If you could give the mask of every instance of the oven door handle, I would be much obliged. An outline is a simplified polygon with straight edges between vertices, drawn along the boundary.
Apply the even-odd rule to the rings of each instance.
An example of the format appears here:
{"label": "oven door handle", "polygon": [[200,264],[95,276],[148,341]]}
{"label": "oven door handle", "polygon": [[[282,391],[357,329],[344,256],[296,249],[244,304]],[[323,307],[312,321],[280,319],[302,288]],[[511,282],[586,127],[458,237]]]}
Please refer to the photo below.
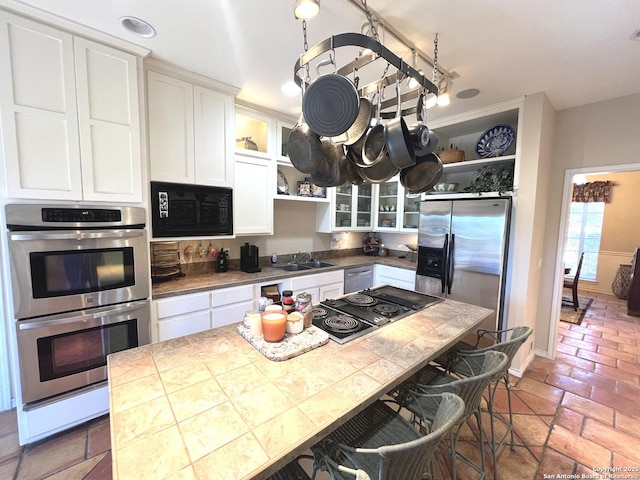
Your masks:
{"label": "oven door handle", "polygon": [[11,233],[10,236],[11,240],[20,241],[45,240],[71,240],[100,239],[112,239],[135,238],[144,236],[144,230],[137,229],[135,230],[120,230],[98,231],[84,231],[62,232],[51,232]]}
{"label": "oven door handle", "polygon": [[[148,305],[147,299],[128,303],[121,306],[101,307],[95,311],[75,316],[68,316],[68,314],[59,314],[45,318],[41,318],[25,320],[21,320],[17,322],[19,330],[26,330],[48,326],[67,324],[74,323],[88,322],[99,319],[104,319],[112,317],[119,317],[123,315],[145,307]],[[100,324],[105,325],[118,322],[116,320],[110,321],[103,320]],[[87,312],[85,309],[83,312]]]}

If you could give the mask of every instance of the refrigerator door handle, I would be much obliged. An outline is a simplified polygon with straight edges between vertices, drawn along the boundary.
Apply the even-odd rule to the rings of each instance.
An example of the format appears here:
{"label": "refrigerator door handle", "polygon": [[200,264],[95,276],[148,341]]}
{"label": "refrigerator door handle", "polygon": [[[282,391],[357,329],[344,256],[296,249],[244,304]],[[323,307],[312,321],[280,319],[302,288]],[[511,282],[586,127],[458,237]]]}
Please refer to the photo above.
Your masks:
{"label": "refrigerator door handle", "polygon": [[453,276],[455,268],[454,262],[455,244],[455,234],[451,233],[451,240],[447,256],[448,265],[447,280],[447,290],[448,294],[451,294],[452,285],[453,281]]}
{"label": "refrigerator door handle", "polygon": [[449,234],[445,234],[445,238],[443,246],[443,259],[441,267],[441,272],[440,276],[441,282],[441,291],[444,295],[445,293],[447,278],[448,266],[448,262]]}

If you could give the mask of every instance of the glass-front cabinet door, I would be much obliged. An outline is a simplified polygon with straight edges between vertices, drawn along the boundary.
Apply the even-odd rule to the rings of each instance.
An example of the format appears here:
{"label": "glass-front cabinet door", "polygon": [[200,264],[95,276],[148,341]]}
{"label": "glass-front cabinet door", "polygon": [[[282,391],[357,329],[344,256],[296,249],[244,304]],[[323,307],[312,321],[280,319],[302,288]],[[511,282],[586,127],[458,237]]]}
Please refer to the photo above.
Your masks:
{"label": "glass-front cabinet door", "polygon": [[272,152],[270,147],[271,137],[272,120],[268,117],[252,111],[236,108],[235,124],[236,148],[237,153],[254,155],[263,156]]}
{"label": "glass-front cabinet door", "polygon": [[397,176],[384,183],[377,186],[374,198],[375,226],[375,231],[407,231],[412,232],[417,231],[418,226],[420,203],[420,196],[413,196],[407,197],[405,190]]}
{"label": "glass-front cabinet door", "polygon": [[410,195],[402,194],[402,223],[401,228],[404,230],[412,230],[417,231],[418,227],[420,212],[421,195]]}
{"label": "glass-front cabinet door", "polygon": [[291,132],[293,128],[292,124],[278,120],[276,123],[277,129],[276,135],[277,149],[277,160],[280,162],[284,161],[290,163],[288,155],[288,139]]}
{"label": "glass-front cabinet door", "polygon": [[356,186],[347,181],[346,183],[335,188],[335,197],[334,228],[337,230],[366,230],[371,228],[372,212],[372,185],[367,183]]}
{"label": "glass-front cabinet door", "polygon": [[396,229],[397,225],[398,207],[398,191],[400,187],[399,181],[397,177],[394,178],[384,183],[379,185],[378,196],[377,220],[376,229]]}
{"label": "glass-front cabinet door", "polygon": [[372,185],[368,183],[364,183],[355,187],[356,191],[357,204],[356,219],[355,227],[364,230],[370,229],[372,224]]}
{"label": "glass-front cabinet door", "polygon": [[337,230],[338,229],[352,228],[353,196],[354,186],[348,182],[335,188],[335,220],[334,224]]}

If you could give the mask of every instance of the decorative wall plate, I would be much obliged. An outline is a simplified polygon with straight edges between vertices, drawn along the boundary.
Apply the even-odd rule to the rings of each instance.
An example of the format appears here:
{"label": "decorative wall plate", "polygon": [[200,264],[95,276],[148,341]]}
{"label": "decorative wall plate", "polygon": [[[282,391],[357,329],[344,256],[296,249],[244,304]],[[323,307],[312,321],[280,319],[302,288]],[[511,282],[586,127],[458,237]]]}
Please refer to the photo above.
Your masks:
{"label": "decorative wall plate", "polygon": [[278,170],[278,186],[277,193],[279,194],[288,195],[289,193],[289,185],[287,180],[285,176],[282,171]]}
{"label": "decorative wall plate", "polygon": [[477,142],[475,150],[479,157],[484,158],[502,156],[509,148],[515,139],[515,131],[511,126],[502,124],[501,125],[497,125],[483,133]]}

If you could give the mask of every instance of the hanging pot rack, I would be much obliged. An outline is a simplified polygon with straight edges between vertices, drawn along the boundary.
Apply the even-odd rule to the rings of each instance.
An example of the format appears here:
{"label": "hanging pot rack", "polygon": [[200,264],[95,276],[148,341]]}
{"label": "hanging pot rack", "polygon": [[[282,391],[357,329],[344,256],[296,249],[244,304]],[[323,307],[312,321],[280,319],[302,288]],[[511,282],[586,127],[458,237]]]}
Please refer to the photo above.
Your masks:
{"label": "hanging pot rack", "polygon": [[[354,60],[343,66],[336,69],[336,73],[345,76],[381,58],[387,62],[386,72],[390,67],[394,67],[396,71],[377,80],[361,87],[358,91],[361,96],[368,96],[389,86],[396,84],[400,75],[400,79],[411,78],[417,82],[419,88],[381,102],[381,109],[395,107],[393,112],[382,112],[380,117],[388,119],[395,117],[397,113],[395,109],[399,104],[418,98],[420,93],[432,93],[438,96],[438,88],[420,72],[375,39],[366,35],[357,33],[344,33],[329,37],[310,48],[297,60],[294,69],[294,82],[305,91],[310,82],[300,76],[300,71],[309,65],[311,61],[323,54],[333,51],[337,48],[352,46],[370,50],[371,53],[361,55]],[[417,107],[412,107],[401,111],[401,115],[415,114]]]}

